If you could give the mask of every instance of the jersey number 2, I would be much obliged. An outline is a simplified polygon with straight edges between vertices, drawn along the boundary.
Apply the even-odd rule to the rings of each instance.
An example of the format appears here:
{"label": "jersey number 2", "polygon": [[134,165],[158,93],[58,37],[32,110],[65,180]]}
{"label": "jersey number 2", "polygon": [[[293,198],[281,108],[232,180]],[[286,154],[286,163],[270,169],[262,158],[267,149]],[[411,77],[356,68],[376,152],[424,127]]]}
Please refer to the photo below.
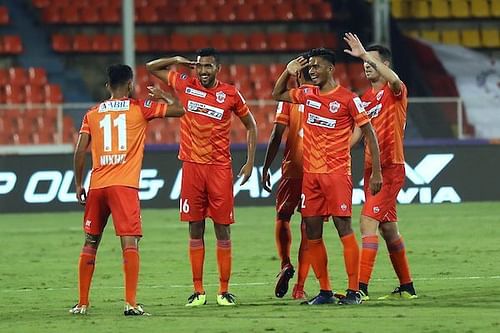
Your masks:
{"label": "jersey number 2", "polygon": [[112,150],[112,125],[118,129],[118,151],[127,151],[127,142],[126,119],[126,114],[121,114],[119,115],[111,121],[111,114],[106,114],[103,119],[99,123],[100,127],[103,128],[103,139],[104,151],[108,152]]}

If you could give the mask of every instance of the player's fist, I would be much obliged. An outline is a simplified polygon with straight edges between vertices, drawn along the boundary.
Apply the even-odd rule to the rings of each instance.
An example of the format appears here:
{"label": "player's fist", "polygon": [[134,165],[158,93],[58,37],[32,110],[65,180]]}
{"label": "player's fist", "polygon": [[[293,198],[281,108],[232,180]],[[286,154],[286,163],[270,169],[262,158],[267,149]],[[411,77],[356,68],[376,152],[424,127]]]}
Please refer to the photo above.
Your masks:
{"label": "player's fist", "polygon": [[241,169],[238,175],[238,177],[243,177],[243,179],[240,185],[244,185],[247,182],[251,175],[253,170],[253,164],[247,162]]}
{"label": "player's fist", "polygon": [[85,188],[81,186],[77,186],[76,191],[76,196],[78,201],[81,205],[85,205],[86,201],[86,197],[87,197],[86,193]]}
{"label": "player's fist", "polygon": [[262,183],[263,189],[270,193],[271,191],[271,187],[269,170],[267,169],[263,169],[262,173],[262,177],[261,181]]}
{"label": "player's fist", "polygon": [[377,172],[372,172],[369,182],[369,187],[372,195],[374,195],[381,191],[382,184],[383,182],[381,172],[379,171]]}
{"label": "player's fist", "polygon": [[308,60],[302,56],[295,59],[294,59],[288,63],[286,68],[289,74],[294,75],[295,75],[304,68],[307,67],[308,63]]}

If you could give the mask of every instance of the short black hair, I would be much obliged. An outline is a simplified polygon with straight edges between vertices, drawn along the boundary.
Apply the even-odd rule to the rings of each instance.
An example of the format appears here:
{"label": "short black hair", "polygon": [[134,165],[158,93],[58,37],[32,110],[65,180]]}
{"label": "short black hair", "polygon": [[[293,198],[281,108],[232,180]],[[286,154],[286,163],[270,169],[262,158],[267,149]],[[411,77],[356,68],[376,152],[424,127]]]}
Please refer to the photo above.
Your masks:
{"label": "short black hair", "polygon": [[197,56],[202,57],[210,57],[210,56],[214,58],[217,64],[219,64],[220,58],[219,52],[217,49],[210,47],[206,48],[202,48],[197,50]]}
{"label": "short black hair", "polygon": [[[301,74],[304,79],[304,80],[308,81],[312,81],[312,80],[309,73],[309,67],[307,66],[301,70]],[[300,54],[299,53],[298,57],[302,57],[306,59],[309,59],[310,57],[310,52],[304,52]]]}
{"label": "short black hair", "polygon": [[312,57],[319,57],[329,62],[333,65],[335,65],[335,52],[329,49],[323,48],[324,47],[320,48],[317,48],[313,49],[309,52],[309,56]]}
{"label": "short black hair", "polygon": [[108,67],[107,70],[108,82],[109,86],[113,89],[126,84],[129,81],[133,79],[133,72],[130,66],[122,64],[113,64]]}
{"label": "short black hair", "polygon": [[378,52],[382,60],[383,61],[387,61],[392,62],[392,54],[390,50],[386,47],[382,45],[378,44],[375,44],[368,46],[366,49],[367,52],[374,51]]}

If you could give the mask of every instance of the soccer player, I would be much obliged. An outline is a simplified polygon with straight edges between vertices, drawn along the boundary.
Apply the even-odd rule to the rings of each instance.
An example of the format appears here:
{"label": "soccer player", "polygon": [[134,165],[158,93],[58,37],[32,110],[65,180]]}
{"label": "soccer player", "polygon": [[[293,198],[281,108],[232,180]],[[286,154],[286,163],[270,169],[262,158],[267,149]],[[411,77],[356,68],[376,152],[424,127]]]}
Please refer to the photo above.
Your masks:
{"label": "soccer player", "polygon": [[[366,182],[372,170],[372,157],[369,150],[365,150],[365,169],[364,173],[365,185],[365,202],[360,219],[360,225],[362,237],[362,246],[360,266],[360,282],[359,286],[363,299],[368,300],[368,286],[372,272],[378,248],[377,228],[385,240],[393,267],[399,279],[400,285],[389,295],[381,298],[401,298],[412,299],[417,297],[412,280],[403,240],[398,230],[396,207],[397,196],[405,181],[403,142],[407,108],[407,88],[394,71],[390,68],[391,62],[391,51],[385,47],[378,44],[365,49],[357,36],[351,33],[347,33],[344,38],[350,47],[345,52],[364,61],[365,74],[373,87],[362,96],[362,100],[366,106],[377,135],[380,148],[380,155],[384,184],[377,195],[373,195],[366,187]],[[352,140],[353,145],[361,139],[362,133],[356,128]]]}
{"label": "soccer player", "polygon": [[[125,278],[125,315],[142,315],[147,314],[140,305],[136,303],[136,296],[139,268],[139,260],[138,243],[142,234],[138,189],[144,146],[146,128],[149,120],[169,116],[178,117],[184,114],[182,107],[169,107],[165,104],[147,100],[136,100],[129,97],[133,89],[133,73],[129,66],[119,64],[110,66],[107,70],[108,80],[106,85],[111,95],[111,98],[91,108],[84,117],[74,155],[74,167],[77,201],[85,207],[83,223],[85,235],[85,241],[79,260],[79,301],[69,312],[73,314],[85,314],[89,306],[89,291],[95,265],[96,254],[105,226],[111,213],[116,233],[120,237],[123,254],[123,267]],[[90,188],[87,195],[82,183],[86,152],[90,144],[92,155],[92,171],[90,181]]]}
{"label": "soccer player", "polygon": [[[262,175],[262,184],[264,189],[271,193],[269,169],[277,154],[283,134],[288,126],[287,139],[281,168],[282,174],[276,196],[276,215],[275,235],[276,243],[281,262],[281,269],[275,289],[275,295],[281,299],[287,292],[289,281],[293,276],[295,271],[290,259],[291,238],[290,221],[295,209],[299,207],[302,185],[302,137],[303,133],[302,126],[302,116],[304,105],[288,103],[279,101],[274,125],[266,152]],[[301,239],[298,256],[298,277],[291,296],[295,299],[305,299],[304,285],[310,268],[310,264],[306,257],[307,239],[305,232],[305,223],[301,221]],[[297,85],[312,84],[307,67],[297,73]],[[307,54],[303,54],[303,58],[307,58]]]}
{"label": "soccer player", "polygon": [[[210,217],[214,222],[214,228],[217,240],[217,258],[220,284],[217,299],[219,305],[230,306],[235,305],[235,296],[229,292],[228,287],[231,271],[231,252],[230,225],[234,223],[233,208],[233,179],[229,146],[231,119],[233,113],[240,118],[247,130],[247,160],[238,175],[243,177],[241,185],[248,180],[253,170],[257,132],[255,120],[248,108],[244,99],[238,90],[232,85],[220,81],[216,78],[220,68],[218,52],[212,48],[198,50],[197,61],[193,62],[179,56],[152,61],[147,64],[148,71],[171,86],[178,96],[187,112],[181,119],[181,132],[179,158],[183,162],[180,204],[180,217],[182,221],[189,222],[189,250],[194,288],[193,294],[189,297],[186,306],[200,306],[206,304],[206,296],[203,284],[203,269],[205,253],[204,235],[206,218]],[[197,75],[193,77],[179,73],[172,69],[172,65],[183,65],[194,67]]]}
{"label": "soccer player", "polygon": [[[344,259],[348,280],[348,289],[345,297],[339,300],[339,304],[357,304],[361,302],[359,291],[359,250],[351,224],[352,186],[350,163],[350,139],[355,123],[366,136],[373,159],[373,170],[369,180],[370,188],[374,195],[379,191],[382,183],[379,161],[379,151],[376,137],[360,99],[350,91],[336,83],[333,77],[335,62],[335,54],[331,50],[320,48],[311,50],[309,62],[302,57],[292,60],[276,82],[272,96],[277,100],[305,105],[303,116],[304,135],[303,140],[303,179],[301,203],[301,212],[306,224],[308,243],[308,256],[316,276],[320,284],[320,293],[306,304],[314,305],[334,303],[335,299],[330,284],[327,265],[327,252],[322,238],[324,217],[332,216],[344,249]],[[307,86],[287,90],[287,81],[305,66],[309,66],[309,74],[316,87]]]}

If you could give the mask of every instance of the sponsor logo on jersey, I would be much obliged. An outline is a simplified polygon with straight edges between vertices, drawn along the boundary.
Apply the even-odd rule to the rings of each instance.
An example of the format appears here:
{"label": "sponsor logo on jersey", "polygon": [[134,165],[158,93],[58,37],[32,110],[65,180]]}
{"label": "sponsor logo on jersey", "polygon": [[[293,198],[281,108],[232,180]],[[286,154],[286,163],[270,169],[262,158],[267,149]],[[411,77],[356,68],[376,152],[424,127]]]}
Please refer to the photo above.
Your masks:
{"label": "sponsor logo on jersey", "polygon": [[354,103],[358,111],[358,113],[362,113],[365,112],[364,106],[363,103],[359,97],[354,97],[356,98],[353,98]]}
{"label": "sponsor logo on jersey", "polygon": [[321,108],[321,103],[317,101],[311,100],[307,99],[309,100],[306,100],[306,105],[312,108],[319,109]]}
{"label": "sponsor logo on jersey", "polygon": [[374,118],[378,116],[382,108],[382,104],[378,104],[366,111],[368,115],[370,118]]}
{"label": "sponsor logo on jersey", "polygon": [[[224,102],[226,98],[226,94],[224,92],[220,91],[219,91],[215,93],[216,97],[216,101],[219,103],[224,103]],[[241,98],[241,95],[240,96]]]}
{"label": "sponsor logo on jersey", "polygon": [[188,87],[186,87],[185,92],[187,94],[203,98],[205,98],[207,94],[206,92],[201,91]]}
{"label": "sponsor logo on jersey", "polygon": [[376,100],[379,101],[380,101],[383,96],[384,92],[384,90],[379,91],[376,95]]}
{"label": "sponsor logo on jersey", "polygon": [[144,101],[144,107],[149,108],[151,108],[152,104],[152,101],[148,99]]}
{"label": "sponsor logo on jersey", "polygon": [[314,113],[309,113],[308,116],[307,123],[314,126],[322,127],[327,128],[331,128],[329,129],[335,128],[336,122],[336,120],[327,118],[326,117],[322,117],[318,115],[312,114]]}
{"label": "sponsor logo on jersey", "polygon": [[209,117],[214,119],[221,120],[224,114],[224,110],[210,105],[189,100],[187,106],[187,111]]}
{"label": "sponsor logo on jersey", "polygon": [[180,79],[185,80],[187,79],[188,75],[184,73],[183,72],[180,76]]}
{"label": "sponsor logo on jersey", "polygon": [[122,111],[128,111],[130,107],[130,100],[126,99],[128,100],[110,100],[103,102],[99,105],[99,109],[98,112]]}
{"label": "sponsor logo on jersey", "polygon": [[334,101],[329,104],[329,110],[331,113],[335,113],[339,110],[341,105],[340,104],[338,101]]}

